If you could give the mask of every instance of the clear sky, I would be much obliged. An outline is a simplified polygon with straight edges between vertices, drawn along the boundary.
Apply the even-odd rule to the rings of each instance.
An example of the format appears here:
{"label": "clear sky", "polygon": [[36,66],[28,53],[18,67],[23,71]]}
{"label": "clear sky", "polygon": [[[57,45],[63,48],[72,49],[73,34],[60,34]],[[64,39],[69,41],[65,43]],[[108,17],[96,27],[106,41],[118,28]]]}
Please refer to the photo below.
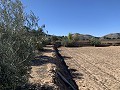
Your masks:
{"label": "clear sky", "polygon": [[90,34],[96,36],[102,36],[106,34],[113,33],[120,33],[120,0],[21,0],[26,8],[25,11],[28,12],[31,10],[35,13],[35,15],[39,17],[39,25],[45,24],[46,26],[46,30],[48,30],[48,33],[54,35],[68,35],[69,31],[71,33]]}

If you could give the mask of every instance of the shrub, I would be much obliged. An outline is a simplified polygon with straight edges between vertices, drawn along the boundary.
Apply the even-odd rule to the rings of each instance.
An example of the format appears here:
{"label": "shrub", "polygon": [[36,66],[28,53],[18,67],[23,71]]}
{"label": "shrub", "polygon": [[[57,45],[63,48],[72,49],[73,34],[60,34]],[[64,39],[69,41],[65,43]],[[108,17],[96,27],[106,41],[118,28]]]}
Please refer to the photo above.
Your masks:
{"label": "shrub", "polygon": [[55,43],[58,39],[58,37],[56,36],[51,36],[51,38],[52,44],[56,44]]}
{"label": "shrub", "polygon": [[75,45],[76,42],[72,41],[69,41],[68,39],[63,39],[61,43],[62,46],[67,47],[76,47],[76,43]]}
{"label": "shrub", "polygon": [[6,32],[4,33],[2,33],[0,40],[0,90],[5,90],[10,89],[8,90],[13,90],[18,86],[22,86],[28,81],[28,77],[30,68],[30,61],[33,60],[34,55],[33,53],[33,49],[29,41],[28,41],[23,37],[19,36],[19,35]]}
{"label": "shrub", "polygon": [[78,38],[79,37],[73,38],[71,33],[69,33],[67,37],[63,37],[62,42],[61,40],[61,45],[67,47],[78,47],[79,46],[77,42]]}
{"label": "shrub", "polygon": [[64,39],[61,41],[62,46],[66,47],[66,45],[67,47],[69,42],[68,38],[64,37],[66,38],[62,38]]}
{"label": "shrub", "polygon": [[91,44],[91,45],[96,46],[100,46],[101,45],[101,41],[100,40],[96,38],[93,38],[90,40]]}

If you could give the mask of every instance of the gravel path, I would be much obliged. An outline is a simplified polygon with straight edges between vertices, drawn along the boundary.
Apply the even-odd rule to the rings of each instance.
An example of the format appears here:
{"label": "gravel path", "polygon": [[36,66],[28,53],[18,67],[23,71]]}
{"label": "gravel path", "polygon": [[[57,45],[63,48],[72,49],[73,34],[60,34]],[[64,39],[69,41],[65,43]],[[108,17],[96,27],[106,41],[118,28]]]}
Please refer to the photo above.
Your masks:
{"label": "gravel path", "polygon": [[120,90],[120,47],[118,46],[113,46],[109,47],[86,47],[72,48],[68,48],[62,47],[60,48],[60,52],[65,58],[66,62],[70,69],[73,69],[77,71],[72,71],[70,72],[74,74],[73,75],[74,79],[78,85],[80,90]]}

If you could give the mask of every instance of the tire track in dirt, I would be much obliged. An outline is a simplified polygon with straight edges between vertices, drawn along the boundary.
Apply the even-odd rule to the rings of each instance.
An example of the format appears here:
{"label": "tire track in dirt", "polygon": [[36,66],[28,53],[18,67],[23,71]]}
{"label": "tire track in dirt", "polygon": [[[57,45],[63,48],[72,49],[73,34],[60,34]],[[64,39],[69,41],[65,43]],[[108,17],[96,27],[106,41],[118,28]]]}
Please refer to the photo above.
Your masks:
{"label": "tire track in dirt", "polygon": [[[100,64],[96,64],[94,61],[97,59],[92,56],[89,56],[80,52],[77,51],[80,51],[75,49],[77,48],[73,49],[75,48],[72,49],[68,48],[65,48],[61,50],[64,50],[65,53],[66,51],[65,55],[68,55],[69,52],[69,56],[73,56],[74,59],[73,59],[75,66],[82,67],[86,73],[86,74],[90,75],[88,76],[94,78],[93,80],[99,85],[104,89],[102,90],[120,90],[120,83],[119,79],[115,77],[116,76],[109,74],[111,73],[108,73],[107,69],[106,69],[102,67],[100,67]],[[93,63],[92,61],[93,59]]]}

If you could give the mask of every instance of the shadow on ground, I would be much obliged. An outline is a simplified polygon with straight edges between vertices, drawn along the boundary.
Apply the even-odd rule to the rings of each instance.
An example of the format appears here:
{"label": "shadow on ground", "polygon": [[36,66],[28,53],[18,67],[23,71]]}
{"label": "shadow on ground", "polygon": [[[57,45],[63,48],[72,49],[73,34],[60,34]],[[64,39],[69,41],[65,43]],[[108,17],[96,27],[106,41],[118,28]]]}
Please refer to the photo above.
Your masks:
{"label": "shadow on ground", "polygon": [[46,52],[44,53],[48,52],[46,53],[54,52],[54,50],[46,48],[43,50],[43,53]]}
{"label": "shadow on ground", "polygon": [[47,85],[34,84],[26,84],[26,85],[22,87],[18,87],[14,90],[54,90],[54,87],[50,86],[46,84]]}
{"label": "shadow on ground", "polygon": [[[32,60],[32,66],[39,66],[44,64],[51,63],[56,64],[54,60],[55,60],[55,58],[51,56],[46,56],[41,53],[49,53],[56,52],[50,48],[47,48],[45,47],[43,51],[39,53],[39,51],[36,51],[36,55],[37,54],[34,60]],[[46,47],[51,47],[53,46],[49,46],[49,45]]]}
{"label": "shadow on ground", "polygon": [[76,69],[69,69],[71,73],[73,78],[82,79],[83,79],[83,74],[82,73],[78,73]]}
{"label": "shadow on ground", "polygon": [[32,60],[32,66],[39,66],[44,64],[51,63],[56,64],[54,60],[55,58],[47,56],[37,56],[37,58],[36,56],[34,60]]}
{"label": "shadow on ground", "polygon": [[65,56],[61,56],[66,60],[72,59],[72,57]]}

